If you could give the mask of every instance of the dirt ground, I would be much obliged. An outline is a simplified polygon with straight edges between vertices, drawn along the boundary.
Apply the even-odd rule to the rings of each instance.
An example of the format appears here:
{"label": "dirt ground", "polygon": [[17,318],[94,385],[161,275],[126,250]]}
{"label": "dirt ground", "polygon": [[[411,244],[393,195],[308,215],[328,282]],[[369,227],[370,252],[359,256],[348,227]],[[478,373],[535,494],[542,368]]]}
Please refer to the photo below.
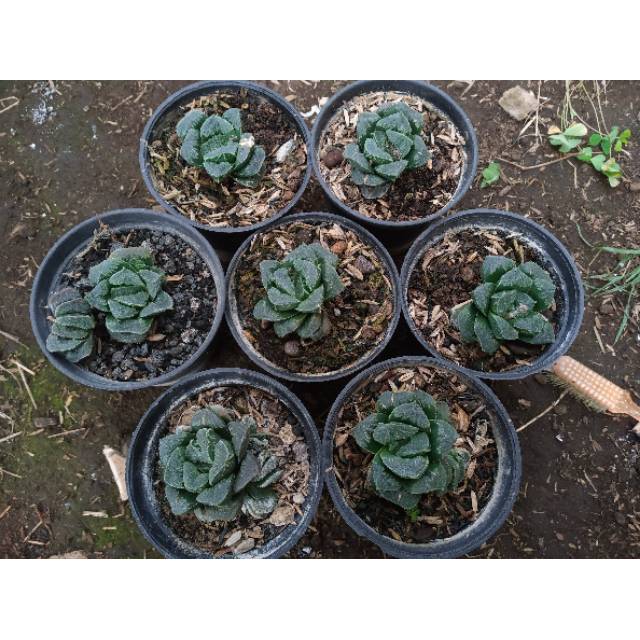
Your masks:
{"label": "dirt ground", "polygon": [[[127,506],[122,504],[101,450],[105,444],[123,451],[137,422],[159,390],[123,394],[101,393],[73,384],[50,366],[36,347],[28,320],[28,301],[33,275],[48,249],[61,234],[85,218],[114,208],[154,206],[139,176],[137,157],[139,135],[153,109],[184,82],[0,82],[0,236],[1,240],[0,369],[0,557],[46,557],[75,551],[90,557],[145,557],[157,555],[136,529]],[[516,122],[497,105],[502,92],[517,82],[436,82],[462,104],[476,127],[480,145],[480,171],[493,159],[502,158],[503,177],[495,187],[480,189],[478,179],[457,209],[488,206],[519,212],[549,227],[571,250],[585,278],[613,267],[615,258],[599,255],[580,238],[577,225],[590,243],[640,248],[640,83],[614,82],[599,85],[602,112],[609,127],[616,124],[633,130],[628,156],[622,162],[627,182],[612,190],[589,166],[567,160],[524,171],[505,160],[524,166],[553,161],[559,153],[546,142],[547,127],[557,124],[566,86],[564,82],[519,82],[542,96],[537,123],[543,138],[536,138],[536,121],[519,137],[525,122]],[[640,445],[630,433],[631,419],[598,414],[567,394],[557,406],[520,433],[523,457],[523,484],[512,514],[503,527],[474,557],[613,558],[637,556],[640,543]],[[639,304],[623,338],[613,345],[622,310],[622,300],[588,299],[582,330],[569,353],[600,373],[640,394]],[[381,557],[379,549],[357,536],[344,524],[325,493],[313,525],[290,554],[295,557]],[[520,427],[556,400],[562,390],[537,377],[492,385]],[[305,113],[344,82],[267,82]],[[317,388],[291,385],[310,409],[320,429],[341,382]],[[210,366],[242,366],[252,368],[224,327],[220,350],[210,354]],[[397,336],[383,357],[421,353],[402,321]],[[320,188],[313,181],[297,211],[328,210]],[[575,95],[572,105],[587,122],[595,125],[594,109],[584,93]],[[585,83],[593,98],[593,83]]]}

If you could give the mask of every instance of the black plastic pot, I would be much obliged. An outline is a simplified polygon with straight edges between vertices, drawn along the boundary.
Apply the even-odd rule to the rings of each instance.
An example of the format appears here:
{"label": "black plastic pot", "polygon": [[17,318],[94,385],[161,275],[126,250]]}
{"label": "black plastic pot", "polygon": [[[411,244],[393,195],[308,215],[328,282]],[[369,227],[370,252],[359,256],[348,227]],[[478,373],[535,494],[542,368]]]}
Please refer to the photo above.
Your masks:
{"label": "black plastic pot", "polygon": [[[406,356],[383,361],[362,372],[349,382],[336,399],[326,421],[322,445],[322,459],[325,481],[336,508],[347,523],[354,531],[377,545],[384,553],[397,558],[455,558],[474,551],[499,530],[510,513],[518,493],[521,479],[521,455],[518,438],[511,420],[504,407],[487,385],[474,376],[459,372],[448,365],[427,357]],[[348,401],[352,393],[373,377],[388,369],[414,366],[438,369],[451,372],[470,389],[484,398],[486,407],[493,416],[492,433],[498,452],[498,468],[491,497],[476,520],[470,525],[449,538],[439,539],[423,544],[405,543],[380,534],[362,519],[348,504],[337,481],[333,467],[333,450],[334,434],[340,418],[342,408]]]}
{"label": "black plastic pot", "polygon": [[[140,141],[139,154],[139,164],[144,182],[149,192],[166,211],[173,215],[186,220],[192,225],[206,234],[209,240],[218,248],[229,250],[230,245],[238,245],[244,238],[272,221],[285,215],[297,204],[308,184],[311,174],[311,160],[310,135],[307,126],[299,112],[279,94],[263,86],[251,82],[241,81],[203,81],[183,87],[163,101],[145,125]],[[148,145],[152,141],[156,127],[161,124],[165,116],[184,104],[192,101],[199,96],[222,90],[245,89],[264,98],[285,112],[304,140],[307,147],[307,166],[301,183],[293,199],[275,215],[268,219],[249,226],[237,227],[213,227],[193,221],[187,218],[170,203],[164,199],[155,187],[152,180]]]}
{"label": "black plastic pot", "polygon": [[391,257],[380,241],[359,225],[345,218],[332,214],[317,212],[310,212],[290,216],[283,220],[273,221],[260,231],[267,231],[275,227],[286,226],[297,221],[331,222],[353,231],[375,248],[376,252],[387,269],[394,291],[394,312],[383,340],[367,355],[351,365],[340,370],[326,373],[304,375],[281,368],[267,360],[246,341],[238,318],[234,282],[235,271],[241,258],[255,240],[257,235],[248,238],[237,250],[227,270],[227,299],[225,317],[234,338],[245,354],[257,365],[272,375],[294,382],[325,382],[338,379],[350,375],[366,366],[380,354],[393,336],[400,317],[400,282],[397,269]]}
{"label": "black plastic pot", "polygon": [[[584,311],[584,293],[580,274],[572,257],[562,243],[544,227],[520,215],[494,209],[473,209],[456,214],[439,222],[422,233],[415,241],[407,253],[401,272],[403,314],[415,338],[438,362],[447,363],[455,369],[487,379],[500,380],[510,380],[519,379],[550,368],[552,364],[570,348],[579,331]],[[557,309],[558,325],[556,341],[536,360],[531,364],[502,372],[484,372],[463,367],[447,359],[428,343],[415,325],[409,313],[407,291],[412,272],[427,248],[440,242],[447,232],[463,230],[467,228],[484,228],[500,230],[517,236],[535,252],[538,263],[549,271],[557,287]]]}
{"label": "black plastic pot", "polygon": [[279,535],[265,545],[243,554],[241,558],[277,558],[288,552],[304,533],[314,516],[322,491],[322,476],[320,470],[320,441],[316,426],[301,401],[282,384],[260,373],[246,370],[229,368],[205,371],[189,377],[174,385],[157,399],[149,408],[138,425],[132,437],[128,453],[126,468],[126,480],[130,506],[135,520],[146,539],[164,556],[170,558],[211,558],[211,554],[178,537],[164,522],[153,484],[154,472],[158,456],[158,441],[165,434],[167,417],[181,404],[190,397],[214,387],[240,385],[256,388],[275,396],[290,410],[297,420],[306,441],[310,462],[310,476],[307,499],[301,507],[302,514],[296,516],[296,522],[283,528]]}
{"label": "black plastic pot", "polygon": [[[202,368],[207,351],[211,345],[221,323],[224,311],[225,298],[224,294],[225,288],[224,273],[217,255],[205,238],[194,229],[184,220],[178,220],[165,214],[143,209],[122,209],[100,214],[86,220],[68,231],[54,244],[40,265],[33,284],[30,302],[30,315],[33,333],[42,352],[57,369],[76,382],[94,388],[112,391],[128,391],[154,386],[162,386],[177,380],[187,374]],[[63,356],[49,352],[45,344],[51,328],[47,319],[50,312],[47,306],[49,297],[57,288],[61,277],[72,259],[89,244],[101,224],[105,224],[115,231],[124,231],[128,229],[151,229],[173,234],[189,244],[205,261],[213,276],[217,293],[217,305],[213,322],[206,339],[190,359],[174,369],[160,376],[132,382],[109,380],[67,360]]]}
{"label": "black plastic pot", "polygon": [[[470,187],[476,173],[478,158],[478,146],[474,128],[469,118],[456,101],[440,89],[423,81],[405,80],[366,80],[353,83],[343,88],[330,98],[319,113],[312,130],[311,137],[313,150],[311,156],[315,176],[333,207],[373,231],[388,247],[397,248],[410,243],[418,233],[436,219],[457,205]],[[457,189],[451,200],[439,211],[417,220],[403,221],[392,221],[380,220],[363,215],[345,204],[335,195],[331,187],[323,178],[320,168],[320,140],[329,122],[345,103],[360,95],[377,91],[395,91],[415,95],[430,103],[449,118],[465,138],[467,156]]]}

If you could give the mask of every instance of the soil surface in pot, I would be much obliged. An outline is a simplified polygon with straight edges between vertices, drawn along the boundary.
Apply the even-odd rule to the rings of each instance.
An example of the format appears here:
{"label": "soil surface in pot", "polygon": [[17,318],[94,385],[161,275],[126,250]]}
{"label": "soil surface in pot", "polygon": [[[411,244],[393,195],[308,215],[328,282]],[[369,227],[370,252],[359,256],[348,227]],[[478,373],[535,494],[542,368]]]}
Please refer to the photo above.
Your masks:
{"label": "soil surface in pot", "polygon": [[[473,290],[481,283],[480,269],[486,255],[503,255],[518,262],[533,261],[547,268],[533,249],[524,243],[521,236],[503,232],[499,230],[468,229],[459,232],[447,233],[441,242],[428,248],[418,261],[409,279],[408,293],[409,312],[416,327],[426,341],[445,357],[461,365],[475,370],[495,372],[504,371],[529,365],[542,355],[550,345],[531,345],[518,341],[503,343],[498,351],[492,355],[484,353],[477,343],[467,343],[463,341],[458,330],[450,321],[450,310],[456,305],[471,299]],[[557,330],[557,293],[556,301],[549,310],[542,312]]]}
{"label": "soil surface in pot", "polygon": [[230,410],[238,417],[249,415],[254,418],[259,432],[267,434],[271,453],[278,457],[280,468],[285,471],[281,477],[272,487],[278,495],[278,503],[275,509],[266,519],[258,520],[241,512],[234,520],[226,522],[203,523],[192,513],[181,516],[174,516],[164,496],[164,487],[160,466],[156,465],[155,490],[165,522],[180,538],[219,557],[225,555],[239,555],[266,544],[282,533],[286,526],[294,524],[303,515],[302,506],[307,498],[310,473],[310,466],[307,445],[295,417],[279,399],[261,390],[243,385],[209,389],[186,401],[172,413],[168,420],[167,430],[174,432],[179,425],[189,425],[194,412],[209,404],[219,404]]}
{"label": "soil surface in pot", "polygon": [[[465,160],[465,140],[457,128],[442,112],[438,111],[428,102],[417,96],[396,92],[379,91],[360,95],[343,105],[330,121],[320,138],[319,151],[321,174],[335,194],[343,203],[367,217],[391,221],[405,221],[416,220],[436,213],[446,205],[453,196],[460,180]],[[364,199],[356,185],[351,182],[349,164],[342,155],[347,143],[356,142],[356,122],[359,114],[377,108],[381,103],[401,101],[424,114],[424,126],[422,135],[432,156],[425,166],[411,171],[405,171],[391,186],[389,190],[383,197],[373,200]]]}
{"label": "soil surface in pot", "polygon": [[[292,200],[302,181],[307,163],[307,152],[304,140],[291,118],[278,106],[246,89],[221,91],[208,94],[176,107],[159,122],[152,134],[150,145],[150,170],[155,187],[165,200],[189,219],[213,227],[241,227],[258,223],[274,215]],[[187,111],[197,107],[209,115],[218,114],[231,107],[241,109],[243,131],[254,135],[256,143],[264,148],[266,155],[264,177],[255,189],[244,187],[229,179],[217,184],[203,169],[188,165],[180,155],[180,142],[175,131],[177,123]],[[282,163],[275,159],[280,146],[292,140],[294,145]]]}
{"label": "soil surface in pot", "polygon": [[94,310],[96,321],[96,347],[92,355],[77,364],[98,375],[117,381],[134,381],[157,377],[174,369],[188,360],[205,340],[211,328],[217,305],[217,295],[214,278],[206,263],[190,244],[173,234],[149,229],[136,229],[121,233],[102,226],[86,249],[73,258],[62,275],[59,287],[76,286],[84,295],[93,288],[87,278],[90,268],[107,258],[113,250],[122,246],[147,246],[152,250],[156,265],[164,270],[167,278],[163,288],[173,298],[174,308],[157,316],[145,341],[140,344],[126,344],[112,340],[105,327],[105,313]]}
{"label": "soil surface in pot", "polygon": [[[498,461],[497,449],[492,438],[492,415],[486,408],[484,398],[471,390],[454,374],[436,368],[414,367],[398,367],[380,373],[363,384],[350,396],[340,412],[334,438],[333,462],[338,483],[348,503],[360,517],[379,533],[390,538],[407,543],[423,543],[452,536],[474,522],[491,497]],[[460,432],[456,447],[465,449],[472,455],[463,482],[457,490],[441,496],[432,493],[423,495],[414,515],[410,516],[402,509],[378,496],[367,481],[368,470],[373,456],[360,448],[351,434],[352,429],[366,416],[375,411],[375,402],[383,391],[407,391],[421,388],[438,400],[447,402],[451,411],[451,424]]]}
{"label": "soil surface in pot", "polygon": [[[258,234],[237,265],[234,276],[234,292],[237,302],[237,316],[240,326],[240,333],[251,343],[258,353],[276,366],[293,372],[312,375],[336,371],[353,364],[371,352],[384,338],[394,311],[392,281],[384,264],[374,248],[353,231],[332,222],[320,223],[299,221]],[[331,323],[330,333],[316,342],[301,341],[294,332],[283,338],[277,336],[271,323],[255,320],[253,310],[257,302],[266,295],[261,282],[259,267],[261,261],[268,259],[282,260],[295,246],[319,242],[339,257],[337,271],[346,288],[340,295],[324,303],[324,308]]]}

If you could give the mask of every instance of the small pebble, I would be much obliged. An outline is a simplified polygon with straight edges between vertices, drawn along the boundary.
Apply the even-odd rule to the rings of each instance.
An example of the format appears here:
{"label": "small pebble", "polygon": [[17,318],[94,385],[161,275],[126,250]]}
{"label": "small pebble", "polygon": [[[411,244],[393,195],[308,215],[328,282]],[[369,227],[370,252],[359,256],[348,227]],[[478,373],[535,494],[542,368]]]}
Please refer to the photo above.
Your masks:
{"label": "small pebble", "polygon": [[341,150],[335,147],[333,147],[323,153],[322,159],[325,165],[330,169],[335,167],[339,165],[343,160],[343,154]]}
{"label": "small pebble", "polygon": [[354,263],[355,268],[359,271],[364,275],[371,273],[375,271],[375,267],[368,259],[361,255],[357,257]]}
{"label": "small pebble", "polygon": [[284,348],[285,354],[291,357],[295,357],[295,356],[299,355],[300,349],[300,343],[296,340],[289,340],[284,344]]}

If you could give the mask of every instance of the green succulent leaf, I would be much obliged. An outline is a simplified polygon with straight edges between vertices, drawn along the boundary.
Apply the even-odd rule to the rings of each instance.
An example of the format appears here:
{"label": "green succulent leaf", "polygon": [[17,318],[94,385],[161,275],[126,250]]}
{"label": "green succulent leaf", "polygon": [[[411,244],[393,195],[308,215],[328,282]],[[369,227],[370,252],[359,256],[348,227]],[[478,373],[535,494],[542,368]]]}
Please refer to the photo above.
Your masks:
{"label": "green succulent leaf", "polygon": [[194,507],[196,503],[193,494],[186,491],[181,490],[169,485],[165,485],[165,496],[169,504],[171,510],[174,515],[183,515],[191,511]]}

